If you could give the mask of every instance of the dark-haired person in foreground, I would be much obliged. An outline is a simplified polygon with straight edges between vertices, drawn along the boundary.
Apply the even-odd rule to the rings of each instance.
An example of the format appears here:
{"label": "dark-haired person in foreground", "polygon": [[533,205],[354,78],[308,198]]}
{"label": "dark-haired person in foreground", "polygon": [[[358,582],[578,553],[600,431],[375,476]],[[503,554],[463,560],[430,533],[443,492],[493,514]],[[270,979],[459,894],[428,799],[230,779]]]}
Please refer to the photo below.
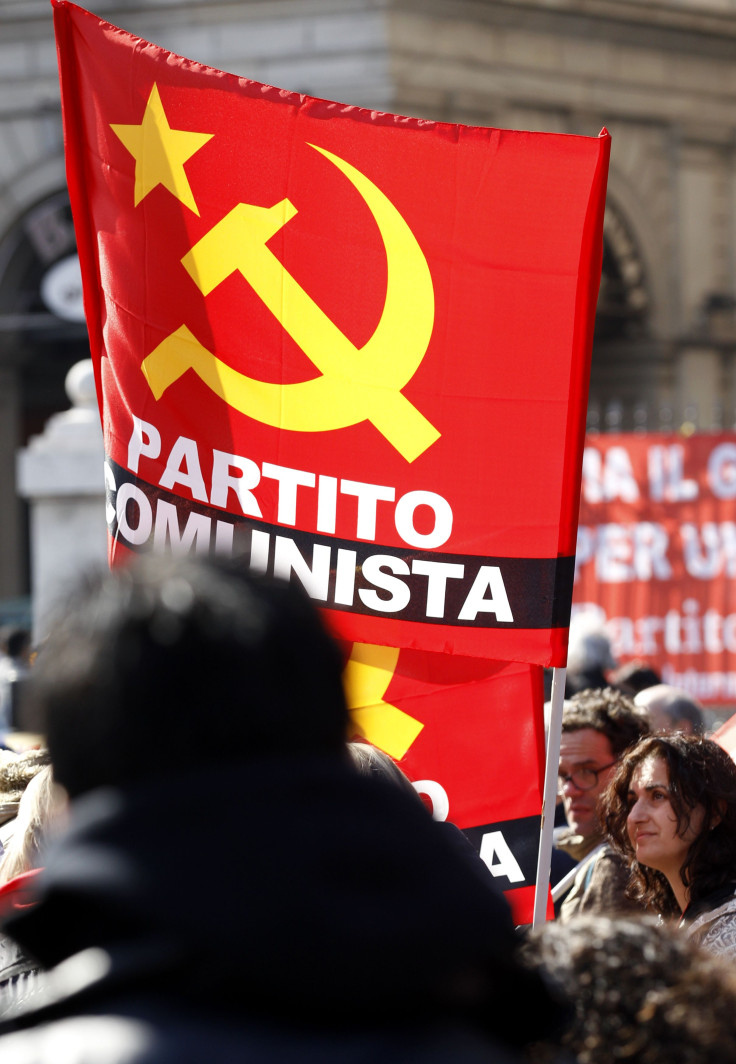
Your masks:
{"label": "dark-haired person in foreground", "polygon": [[[71,798],[70,827],[47,858],[36,906],[13,921],[8,932],[48,970],[27,1009],[5,1019],[14,1032],[0,1038],[0,1058],[13,1064],[57,1064],[61,1045],[65,1064],[151,1064],[252,1061],[355,1061],[503,1062],[517,1060],[510,1043],[533,1037],[534,1025],[557,1013],[541,983],[517,965],[513,927],[504,900],[472,873],[440,835],[422,805],[397,787],[359,774],[346,754],[347,712],[341,683],[342,659],[306,596],[294,587],[250,575],[235,562],[174,562],[158,557],[91,581],[72,599],[34,669],[33,692],[45,721],[54,774]],[[524,1002],[524,1023],[515,1020],[519,1001]]]}
{"label": "dark-haired person in foreground", "polygon": [[658,915],[677,919],[693,939],[711,952],[736,959],[736,765],[722,748],[712,740],[679,734],[650,736],[637,744],[623,759],[604,797],[605,818],[608,835],[631,869],[629,893]]}

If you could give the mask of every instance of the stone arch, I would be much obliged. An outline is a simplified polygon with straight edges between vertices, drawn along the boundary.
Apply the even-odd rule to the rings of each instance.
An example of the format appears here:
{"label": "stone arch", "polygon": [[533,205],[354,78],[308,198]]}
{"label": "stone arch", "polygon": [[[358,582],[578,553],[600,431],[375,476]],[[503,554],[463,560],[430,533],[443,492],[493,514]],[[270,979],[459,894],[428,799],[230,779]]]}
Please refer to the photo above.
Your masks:
{"label": "stone arch", "polygon": [[627,337],[639,337],[649,332],[652,294],[647,268],[638,242],[626,218],[613,199],[608,201],[605,214],[603,237],[604,242],[602,276],[596,316],[596,331],[598,339],[623,339]]}
{"label": "stone arch", "polygon": [[[0,197],[0,212],[5,215],[0,242],[0,491],[7,504],[0,527],[0,598],[22,594],[28,582],[24,545],[27,541],[26,514],[15,488],[15,454],[32,436],[41,432],[50,415],[69,406],[63,382],[71,365],[90,355],[86,327],[78,312],[70,317],[63,299],[59,299],[59,265],[76,259],[76,247],[63,168],[51,159],[20,182],[15,197]],[[11,218],[7,202],[14,202],[15,210]]]}
{"label": "stone arch", "polygon": [[[627,429],[651,424],[654,410],[667,388],[671,371],[671,361],[662,326],[668,299],[666,271],[661,266],[666,257],[664,241],[656,226],[656,218],[647,217],[645,205],[619,173],[611,172],[604,225],[604,256],[602,281],[597,311],[590,385],[590,426]],[[611,411],[612,423],[605,423],[606,411]]]}
{"label": "stone arch", "polygon": [[22,216],[36,204],[66,188],[66,176],[64,156],[61,152],[36,161],[32,165],[9,176],[0,192],[0,247]]}
{"label": "stone arch", "polygon": [[69,292],[69,270],[63,267],[76,264],[76,244],[68,195],[64,184],[57,185],[18,214],[0,242],[0,363],[17,373],[20,390],[21,439],[41,429],[47,416],[68,405],[63,380],[71,365],[88,355],[87,333],[81,308],[81,291]]}
{"label": "stone arch", "polygon": [[[673,319],[671,280],[672,257],[676,250],[672,245],[673,234],[672,213],[674,209],[671,164],[664,134],[636,135],[622,127],[613,134],[612,162],[609,172],[607,206],[622,219],[637,248],[645,269],[649,288],[649,318],[652,335],[665,336],[671,332]],[[616,149],[617,142],[619,146],[618,159]]]}

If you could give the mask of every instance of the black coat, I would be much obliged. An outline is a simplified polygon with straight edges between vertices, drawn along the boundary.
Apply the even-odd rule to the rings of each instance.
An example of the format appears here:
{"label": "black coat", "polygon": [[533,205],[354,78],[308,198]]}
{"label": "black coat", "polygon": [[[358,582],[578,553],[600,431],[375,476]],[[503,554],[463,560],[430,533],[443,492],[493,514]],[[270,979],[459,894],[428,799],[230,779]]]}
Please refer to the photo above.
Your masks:
{"label": "black coat", "polygon": [[[477,875],[412,796],[336,761],[309,758],[242,764],[195,777],[174,777],[125,791],[98,791],[75,803],[72,827],[49,858],[37,907],[12,921],[8,931],[51,972],[23,1014],[8,1017],[5,1030],[21,1030],[0,1040],[2,1064],[52,1061],[60,1037],[79,1047],[65,1062],[165,1062],[332,1060],[506,1061],[497,1040],[513,1041],[519,999],[533,1018],[550,1015],[546,991],[516,966],[514,934],[507,907],[489,879]],[[532,1033],[528,1019],[521,1042]]]}

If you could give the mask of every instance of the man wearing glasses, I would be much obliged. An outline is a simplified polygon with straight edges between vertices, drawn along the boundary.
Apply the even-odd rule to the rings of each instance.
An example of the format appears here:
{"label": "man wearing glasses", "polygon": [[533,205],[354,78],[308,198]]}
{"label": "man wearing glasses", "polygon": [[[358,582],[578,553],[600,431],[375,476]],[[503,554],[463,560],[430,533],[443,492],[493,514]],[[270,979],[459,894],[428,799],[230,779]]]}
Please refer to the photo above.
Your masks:
{"label": "man wearing glasses", "polygon": [[627,747],[649,732],[647,714],[623,694],[611,688],[583,690],[564,703],[559,766],[559,789],[568,825],[559,832],[555,845],[579,863],[566,878],[570,886],[564,890],[562,881],[553,891],[556,900],[563,898],[557,918],[563,923],[580,913],[609,915],[640,910],[639,906],[624,896],[628,873],[621,860],[606,843],[599,817],[599,799],[613,774],[619,759]]}

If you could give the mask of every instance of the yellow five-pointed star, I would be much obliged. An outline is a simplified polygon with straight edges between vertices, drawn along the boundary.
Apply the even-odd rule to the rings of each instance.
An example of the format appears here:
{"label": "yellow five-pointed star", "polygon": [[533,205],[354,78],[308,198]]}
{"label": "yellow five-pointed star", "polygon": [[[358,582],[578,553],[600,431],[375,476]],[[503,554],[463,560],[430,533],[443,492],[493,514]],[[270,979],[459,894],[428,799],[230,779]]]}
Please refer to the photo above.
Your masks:
{"label": "yellow five-pointed star", "polygon": [[184,164],[214,135],[173,129],[169,125],[156,84],[153,84],[141,125],[110,124],[112,129],[136,160],[134,202],[135,206],[158,185],[162,185],[195,213],[199,213],[189,182],[184,170]]}

